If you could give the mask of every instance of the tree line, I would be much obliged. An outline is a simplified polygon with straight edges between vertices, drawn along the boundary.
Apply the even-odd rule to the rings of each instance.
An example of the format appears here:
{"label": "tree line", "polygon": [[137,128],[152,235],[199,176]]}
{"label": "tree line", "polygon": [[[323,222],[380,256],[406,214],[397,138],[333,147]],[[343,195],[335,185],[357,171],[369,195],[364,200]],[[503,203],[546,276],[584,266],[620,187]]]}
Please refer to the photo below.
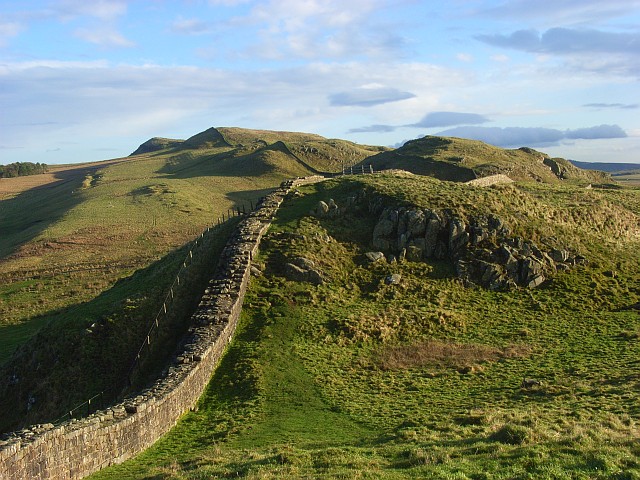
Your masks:
{"label": "tree line", "polygon": [[0,165],[0,178],[9,178],[46,173],[48,169],[47,165],[42,163],[22,162],[16,162],[6,165]]}

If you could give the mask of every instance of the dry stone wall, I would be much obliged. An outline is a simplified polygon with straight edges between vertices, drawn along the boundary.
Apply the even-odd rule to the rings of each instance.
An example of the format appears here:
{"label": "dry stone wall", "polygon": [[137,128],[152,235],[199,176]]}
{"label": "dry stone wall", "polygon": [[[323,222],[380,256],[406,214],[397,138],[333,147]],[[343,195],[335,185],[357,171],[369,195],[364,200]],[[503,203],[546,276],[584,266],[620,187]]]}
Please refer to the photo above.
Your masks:
{"label": "dry stone wall", "polygon": [[211,279],[197,310],[193,315],[191,327],[180,353],[168,370],[151,388],[119,404],[80,420],[72,420],[59,426],[39,425],[14,433],[0,441],[0,480],[41,479],[74,479],[81,478],[110,465],[123,462],[151,445],[171,428],[186,411],[195,406],[233,335],[241,312],[244,295],[250,278],[251,261],[258,249],[262,235],[266,232],[285,196],[292,188],[325,180],[320,175],[287,181],[263,200],[240,224],[223,251],[215,277]]}

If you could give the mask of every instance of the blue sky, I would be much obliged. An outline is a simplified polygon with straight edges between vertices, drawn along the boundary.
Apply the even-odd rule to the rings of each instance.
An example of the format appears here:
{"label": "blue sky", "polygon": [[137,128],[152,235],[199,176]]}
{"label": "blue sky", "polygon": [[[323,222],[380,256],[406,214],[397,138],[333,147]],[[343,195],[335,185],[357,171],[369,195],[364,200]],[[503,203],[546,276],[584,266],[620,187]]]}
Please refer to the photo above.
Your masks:
{"label": "blue sky", "polygon": [[110,0],[0,0],[0,164],[18,161],[69,163],[125,156],[150,137],[186,138],[215,125],[307,132],[374,145],[399,145],[409,139],[436,134],[480,139],[509,149],[527,145],[553,155],[584,161],[640,162],[640,0],[471,0],[467,1],[369,0]]}

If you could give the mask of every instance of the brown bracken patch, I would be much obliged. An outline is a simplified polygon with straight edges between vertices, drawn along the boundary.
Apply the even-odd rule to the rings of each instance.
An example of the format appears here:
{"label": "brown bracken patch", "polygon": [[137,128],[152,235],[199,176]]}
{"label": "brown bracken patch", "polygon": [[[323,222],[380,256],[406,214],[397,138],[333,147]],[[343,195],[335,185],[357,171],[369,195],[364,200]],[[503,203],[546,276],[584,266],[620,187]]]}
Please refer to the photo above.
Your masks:
{"label": "brown bracken patch", "polygon": [[500,348],[479,344],[463,344],[430,340],[414,344],[389,346],[385,347],[380,351],[377,359],[380,368],[387,370],[397,370],[430,366],[460,369],[471,365],[498,361],[504,359],[526,356],[531,352],[531,347],[524,345],[510,345],[506,347]]}

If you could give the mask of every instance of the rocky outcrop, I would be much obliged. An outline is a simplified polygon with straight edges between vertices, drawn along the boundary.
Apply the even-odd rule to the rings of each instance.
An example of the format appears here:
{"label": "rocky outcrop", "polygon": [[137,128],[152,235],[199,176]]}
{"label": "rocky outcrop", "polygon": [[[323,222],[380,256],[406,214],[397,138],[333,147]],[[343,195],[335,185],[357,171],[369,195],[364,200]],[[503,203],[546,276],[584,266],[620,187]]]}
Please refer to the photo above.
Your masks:
{"label": "rocky outcrop", "polygon": [[[491,290],[502,290],[517,287],[537,288],[556,271],[586,261],[583,257],[574,255],[567,250],[555,249],[544,251],[532,242],[511,236],[509,229],[499,217],[493,215],[462,218],[449,211],[438,211],[413,207],[382,207],[373,231],[372,246],[396,258],[410,261],[441,260],[447,259],[453,262],[458,276],[466,282],[480,285]],[[374,199],[370,204],[370,210],[380,210],[380,203]]]}

